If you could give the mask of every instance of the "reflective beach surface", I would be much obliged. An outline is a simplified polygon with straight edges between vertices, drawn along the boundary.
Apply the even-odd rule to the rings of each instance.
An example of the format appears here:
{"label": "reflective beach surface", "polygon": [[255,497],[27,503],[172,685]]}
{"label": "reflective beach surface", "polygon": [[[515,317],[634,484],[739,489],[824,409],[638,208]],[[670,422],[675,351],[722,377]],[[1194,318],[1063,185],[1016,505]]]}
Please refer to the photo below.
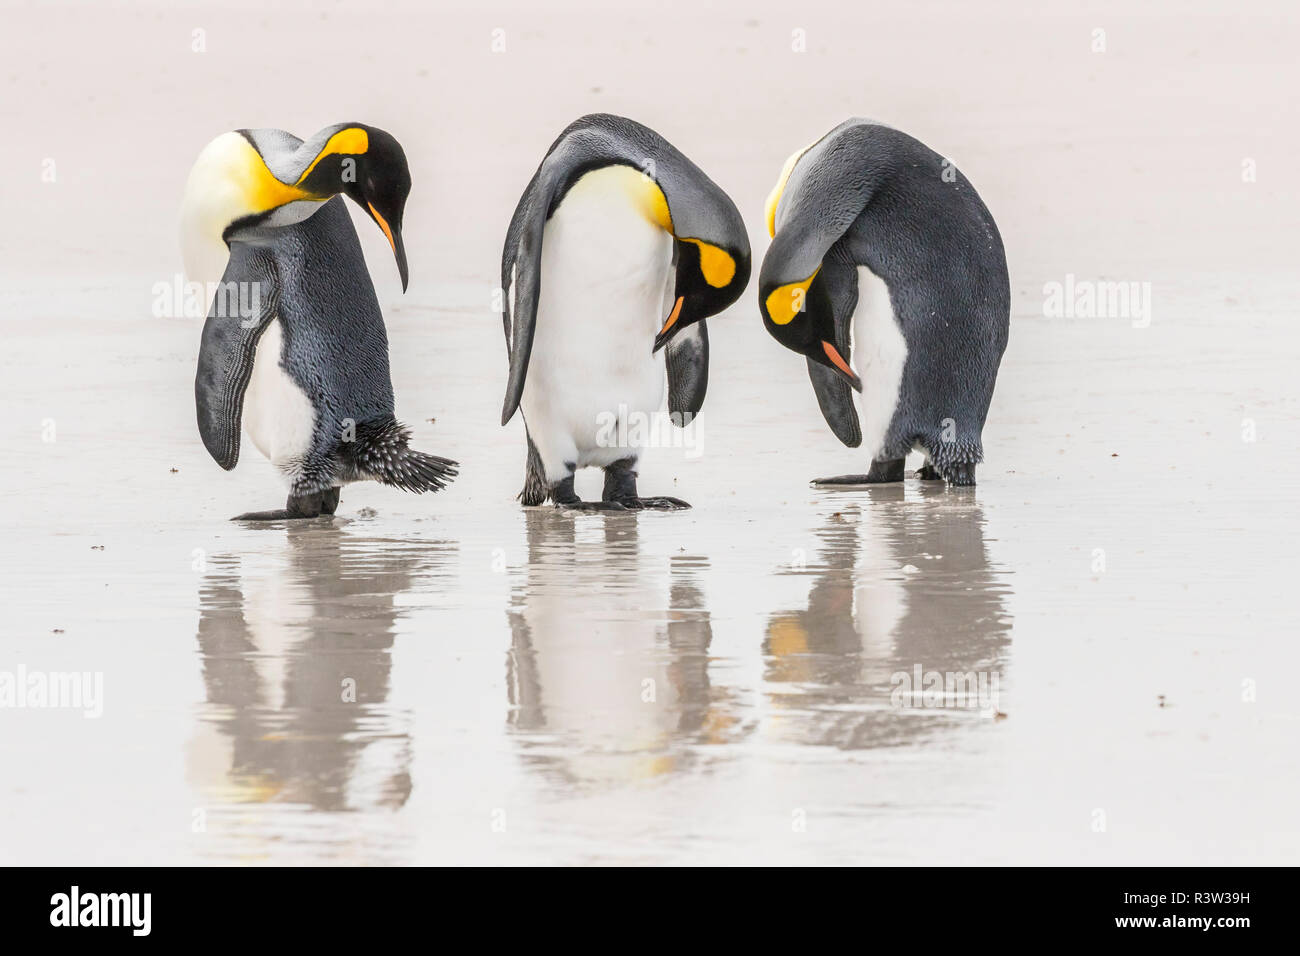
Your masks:
{"label": "reflective beach surface", "polygon": [[[222,46],[234,17],[208,16],[209,60],[189,62],[190,19],[159,7],[138,18],[119,86],[158,110],[197,98],[144,156],[107,107],[74,99],[73,59],[95,63],[108,14],[87,12],[58,52],[17,52],[46,107],[73,110],[84,130],[50,127],[24,158],[5,236],[0,393],[9,436],[0,551],[0,673],[99,675],[99,697],[79,707],[0,707],[0,862],[61,864],[800,863],[1287,863],[1300,852],[1300,710],[1290,683],[1300,667],[1293,557],[1300,489],[1297,280],[1278,231],[1296,222],[1296,186],[1281,171],[1299,143],[1292,123],[1255,135],[1266,105],[1285,102],[1287,20],[1259,17],[1246,37],[1219,19],[1106,18],[1116,53],[1092,56],[1087,18],[1024,19],[1011,4],[987,21],[938,4],[883,23],[868,50],[842,20],[809,9],[807,71],[765,71],[765,47],[788,57],[790,26],[774,4],[736,21],[709,11],[680,52],[749,78],[734,110],[712,118],[664,106],[641,74],[667,43],[629,13],[614,44],[591,43],[580,2],[553,23],[526,9],[502,17],[514,51],[486,66],[492,25],[463,10],[447,15],[446,64],[417,44],[418,8],[345,31],[325,22],[295,63],[396,35],[403,65],[369,63],[366,83],[273,116],[249,77],[218,95],[218,76],[256,54]],[[821,491],[808,479],[866,468],[823,424],[802,362],[767,337],[751,292],[713,322],[710,394],[695,432],[645,452],[640,488],[692,502],[682,513],[603,514],[520,508],[525,452],[522,423],[497,427],[507,361],[491,293],[508,214],[546,146],[569,119],[593,108],[635,114],[674,141],[737,198],[763,255],[762,200],[787,154],[852,112],[878,116],[952,148],[1000,222],[1012,267],[1014,317],[974,490],[924,483]],[[192,386],[201,319],[154,315],[155,286],[176,272],[175,203],[192,155],[216,131],[261,123],[304,131],[352,115],[397,132],[411,154],[416,184],[406,226],[413,282],[403,297],[383,237],[364,222],[361,234],[388,324],[398,408],[420,449],[460,460],[461,476],[445,492],[421,498],[371,484],[346,487],[335,518],[251,525],[227,519],[283,502],[278,478],[250,446],[232,474],[212,463],[195,432]],[[1044,285],[1067,280],[1150,283],[1149,315],[1047,315]],[[1234,98],[1224,78],[1247,74],[1255,107],[1206,129],[1195,118]],[[916,45],[928,15],[956,17],[941,53]],[[564,64],[556,87],[511,92],[543,59]],[[917,56],[935,91],[886,82]],[[449,93],[453,69],[497,78]],[[38,181],[45,153],[58,159],[59,181]],[[1259,161],[1260,181],[1243,184],[1241,157]],[[586,473],[578,492],[598,498],[600,473]],[[420,95],[382,97],[400,79]],[[835,86],[848,60],[866,73]]]}
{"label": "reflective beach surface", "polygon": [[[523,437],[481,425],[493,397],[452,403],[496,369],[490,356],[423,388],[439,422],[416,425],[421,447],[462,456],[464,473],[447,493],[419,500],[382,487],[349,486],[339,517],[259,526],[228,523],[230,514],[278,500],[271,468],[251,455],[231,476],[217,471],[188,432],[188,408],[162,396],[189,376],[187,327],[86,320],[84,349],[57,371],[86,385],[45,405],[46,330],[11,340],[7,377],[23,381],[22,415],[59,421],[58,440],[33,446],[8,490],[4,669],[102,673],[102,715],[37,707],[4,710],[4,859],[19,862],[577,862],[1282,861],[1295,852],[1296,712],[1285,684],[1297,661],[1286,542],[1294,528],[1294,451],[1243,444],[1216,390],[1187,391],[1169,431],[1180,458],[1170,463],[1113,396],[1078,406],[1058,349],[1080,370],[1107,361],[1092,329],[1021,323],[989,428],[990,461],[974,491],[915,481],[872,489],[815,491],[807,478],[854,462],[820,427],[802,381],[719,383],[695,459],[684,449],[655,449],[642,483],[692,500],[689,513],[604,515],[518,507]],[[1201,352],[1150,360],[1145,387],[1176,387],[1189,354],[1225,368],[1250,365],[1250,354],[1211,343]],[[410,336],[404,374],[467,342],[421,336],[422,314],[394,322],[393,336]],[[1251,388],[1281,387],[1285,362],[1257,359]],[[734,367],[765,360],[763,338],[738,336]],[[926,690],[930,673],[971,683]],[[1218,464],[1230,451],[1244,465],[1225,475]]]}

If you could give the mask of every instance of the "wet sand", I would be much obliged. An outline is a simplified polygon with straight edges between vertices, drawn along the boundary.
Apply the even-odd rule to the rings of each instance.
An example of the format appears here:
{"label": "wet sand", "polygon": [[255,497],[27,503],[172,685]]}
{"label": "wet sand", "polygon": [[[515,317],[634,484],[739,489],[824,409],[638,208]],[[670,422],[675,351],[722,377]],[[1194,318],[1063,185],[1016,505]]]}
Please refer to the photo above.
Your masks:
{"label": "wet sand", "polygon": [[[0,670],[102,672],[103,716],[48,709],[0,709],[0,863],[1286,863],[1300,851],[1297,707],[1286,688],[1299,663],[1290,552],[1297,528],[1296,280],[1288,236],[1297,222],[1294,21],[1281,4],[1246,16],[1203,4],[1133,17],[1120,4],[1069,17],[1003,3],[982,17],[945,2],[893,13],[754,5],[738,16],[693,4],[693,30],[670,36],[659,13],[610,16],[577,2],[556,13],[451,8],[433,28],[415,5],[372,20],[343,9],[311,22],[290,55],[268,64],[296,9],[17,12],[36,32],[60,29],[57,47],[6,40],[4,120],[28,135],[0,156],[7,225],[0,237],[0,391],[13,465],[4,484]],[[767,338],[750,293],[711,326],[714,366],[697,449],[652,449],[642,468],[642,490],[691,500],[689,513],[606,516],[521,508],[523,426],[497,427],[506,358],[491,293],[508,215],[547,144],[571,117],[596,109],[627,113],[661,130],[734,196],[763,254],[762,200],[786,155],[852,112],[892,121],[956,157],[1000,222],[1012,268],[1014,319],[974,491],[909,482],[873,490],[817,491],[808,478],[864,469],[824,426],[800,361]],[[271,467],[250,448],[230,475],[209,460],[193,426],[192,385],[199,321],[151,316],[152,288],[179,270],[175,205],[192,156],[218,130],[276,124],[302,133],[348,117],[389,128],[408,146],[416,184],[406,222],[413,284],[403,297],[382,236],[363,222],[363,240],[388,321],[398,408],[423,449],[461,460],[462,476],[445,493],[419,498],[374,485],[349,486],[336,519],[246,528],[226,518],[283,500]],[[1046,317],[1045,282],[1149,281],[1152,319]],[[897,677],[916,669],[997,677],[996,707],[897,706]],[[793,28],[808,30],[808,53],[789,52]],[[193,28],[206,28],[207,53],[188,52]],[[1096,25],[1107,29],[1107,53],[1088,52]],[[506,29],[506,53],[489,52],[493,27]],[[56,183],[39,181],[44,158],[57,160]],[[1258,182],[1241,181],[1245,157],[1257,161]]]}

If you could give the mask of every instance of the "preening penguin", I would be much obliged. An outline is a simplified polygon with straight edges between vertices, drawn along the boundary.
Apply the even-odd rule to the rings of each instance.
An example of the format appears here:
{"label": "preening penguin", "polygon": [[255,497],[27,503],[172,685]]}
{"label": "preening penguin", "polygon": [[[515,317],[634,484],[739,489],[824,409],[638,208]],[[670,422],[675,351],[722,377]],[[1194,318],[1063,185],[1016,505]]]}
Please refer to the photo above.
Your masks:
{"label": "preening penguin", "polygon": [[[687,507],[685,502],[669,497],[643,498],[636,491],[636,467],[641,448],[609,439],[639,431],[627,428],[629,418],[656,414],[663,396],[666,345],[669,408],[675,424],[685,427],[703,404],[708,376],[708,339],[704,320],[737,300],[750,278],[750,249],[742,218],[730,198],[677,149],[649,128],[625,118],[594,113],[571,124],[552,145],[519,202],[508,229],[503,253],[504,323],[511,364],[501,424],[522,407],[528,436],[527,473],[521,500],[526,505],[541,505],[548,497],[559,506],[613,509]],[[582,502],[573,490],[575,470],[589,465],[606,470],[602,503]]]}
{"label": "preening penguin", "polygon": [[[928,457],[918,477],[973,486],[976,466],[983,458],[981,435],[1008,335],[1010,296],[1004,249],[993,218],[966,177],[936,153],[909,135],[870,120],[850,119],[789,159],[766,205],[772,242],[761,267],[758,298],[766,329],[783,345],[806,356],[810,377],[826,422],[845,445],[865,448],[873,461],[868,474],[818,480],[829,485],[902,481],[906,454],[915,448]],[[863,417],[860,425],[851,389],[860,391]]]}
{"label": "preening penguin", "polygon": [[206,448],[221,467],[232,470],[239,458],[241,422],[254,444],[289,481],[289,497],[285,509],[241,515],[246,521],[303,518],[335,513],[342,483],[371,479],[415,492],[437,491],[456,475],[457,463],[409,449],[407,429],[396,421],[384,323],[354,227],[340,195],[352,196],[389,239],[405,289],[408,275],[400,223],[411,182],[403,149],[389,133],[356,123],[327,127],[306,142],[280,130],[243,130],[221,135],[202,151],[187,181],[182,210],[182,242],[188,276],[214,290],[203,332],[195,386],[199,430]]}

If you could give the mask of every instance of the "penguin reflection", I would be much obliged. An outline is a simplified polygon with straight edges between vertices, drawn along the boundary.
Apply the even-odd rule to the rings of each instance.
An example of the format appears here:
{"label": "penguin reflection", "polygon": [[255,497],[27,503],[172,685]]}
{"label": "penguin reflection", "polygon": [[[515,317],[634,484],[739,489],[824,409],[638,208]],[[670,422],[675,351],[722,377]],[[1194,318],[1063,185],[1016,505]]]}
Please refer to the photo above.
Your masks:
{"label": "penguin reflection", "polygon": [[897,685],[890,678],[901,672],[912,675],[917,664],[925,671],[1002,674],[1011,626],[1004,607],[1008,581],[988,560],[982,507],[971,498],[925,483],[907,491],[921,499],[904,502],[902,486],[874,488],[867,507],[851,503],[829,516],[820,532],[819,568],[805,609],[772,615],[763,646],[766,657],[765,678],[771,684],[798,684],[800,694],[772,694],[778,732],[811,743],[854,749],[907,743],[974,714],[972,710],[946,712],[896,708],[890,698]]}
{"label": "penguin reflection", "polygon": [[652,559],[639,553],[637,516],[612,516],[589,522],[553,508],[525,511],[528,552],[527,580],[516,592],[510,619],[513,641],[507,664],[511,727],[518,733],[529,763],[571,785],[612,785],[661,776],[683,768],[690,761],[689,745],[726,739],[733,725],[726,692],[710,685],[707,654],[713,633],[698,579],[708,560],[694,557]]}
{"label": "penguin reflection", "polygon": [[401,807],[410,795],[410,748],[404,718],[388,708],[393,631],[400,612],[393,599],[430,570],[429,548],[402,548],[398,542],[357,539],[330,528],[291,524],[287,528],[288,568],[264,566],[256,555],[213,557],[200,591],[199,645],[210,712],[191,748],[191,773],[196,783],[227,802],[297,802],[325,810],[350,810],[373,806]]}

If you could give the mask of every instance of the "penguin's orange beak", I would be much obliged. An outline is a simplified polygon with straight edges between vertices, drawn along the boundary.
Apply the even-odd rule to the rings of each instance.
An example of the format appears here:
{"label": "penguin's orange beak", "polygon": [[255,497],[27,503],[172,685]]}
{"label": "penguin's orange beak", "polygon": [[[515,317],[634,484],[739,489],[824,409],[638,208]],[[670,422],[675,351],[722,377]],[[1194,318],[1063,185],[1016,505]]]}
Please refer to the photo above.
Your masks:
{"label": "penguin's orange beak", "polygon": [[679,296],[676,301],[672,310],[665,323],[655,339],[652,354],[662,348],[671,337],[671,333],[679,318],[685,301],[685,297]]}
{"label": "penguin's orange beak", "polygon": [[368,209],[375,222],[379,226],[390,243],[396,259],[402,284],[403,293],[407,289],[409,277],[408,265],[400,228],[394,229],[372,203],[367,202]]}
{"label": "penguin's orange beak", "polygon": [[863,387],[859,376],[855,373],[836,348],[829,342],[823,340],[821,344],[831,366],[857,391],[861,394]]}

